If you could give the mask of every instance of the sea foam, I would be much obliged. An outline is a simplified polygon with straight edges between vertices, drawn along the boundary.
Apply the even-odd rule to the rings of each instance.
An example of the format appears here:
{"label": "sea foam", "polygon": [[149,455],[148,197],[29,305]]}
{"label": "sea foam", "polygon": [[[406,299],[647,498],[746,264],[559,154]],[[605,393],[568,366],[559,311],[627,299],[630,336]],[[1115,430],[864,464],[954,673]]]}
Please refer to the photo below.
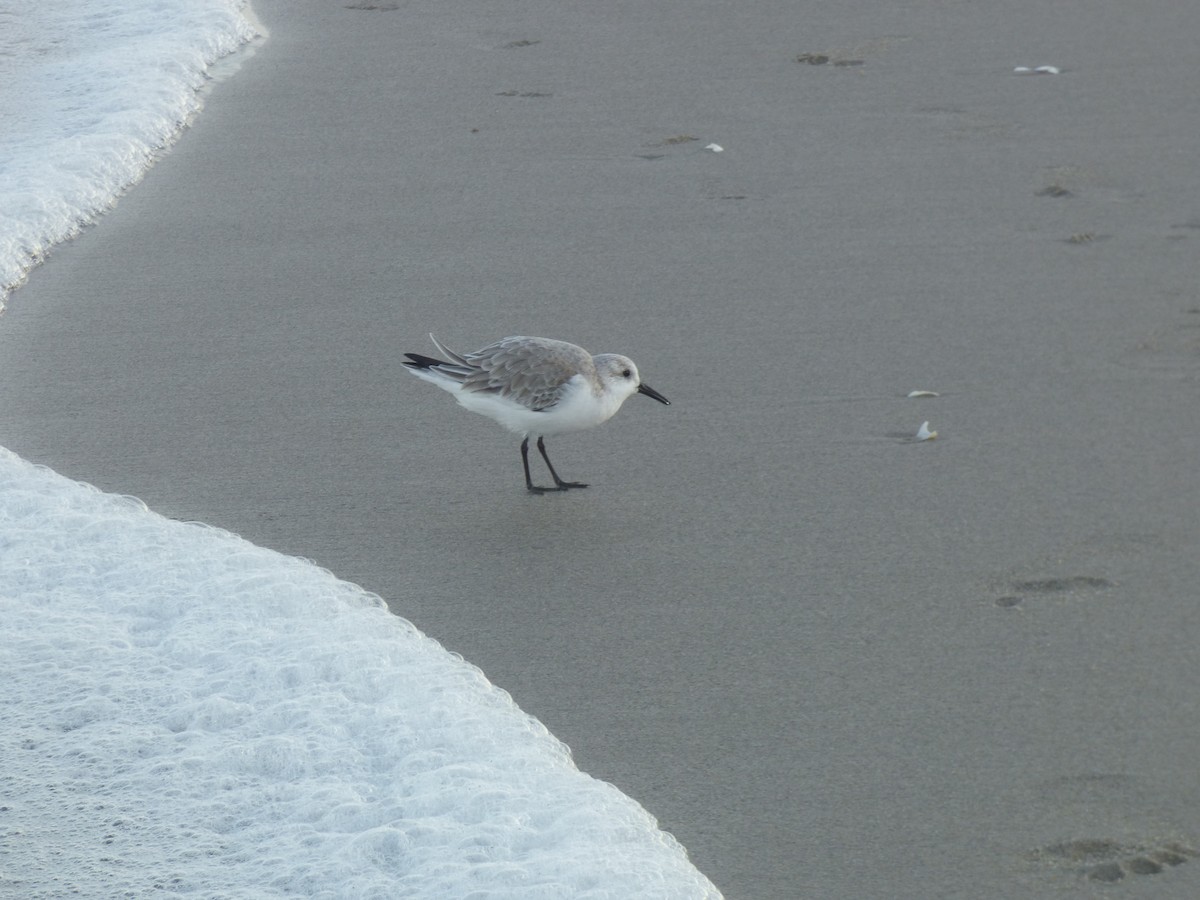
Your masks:
{"label": "sea foam", "polygon": [[69,238],[109,207],[121,192],[140,179],[157,154],[171,143],[200,106],[208,66],[252,40],[257,31],[242,0],[12,0],[0,8],[0,308],[7,294],[56,243]]}
{"label": "sea foam", "polygon": [[717,898],[718,892],[646,811],[618,790],[577,770],[566,747],[478,670],[387,610],[380,599],[308,562],[260,548],[219,529],[165,519],[134,499],[108,495],[0,450],[0,760],[0,830],[5,836],[0,895],[22,897],[192,895],[233,898],[273,896],[419,898]]}

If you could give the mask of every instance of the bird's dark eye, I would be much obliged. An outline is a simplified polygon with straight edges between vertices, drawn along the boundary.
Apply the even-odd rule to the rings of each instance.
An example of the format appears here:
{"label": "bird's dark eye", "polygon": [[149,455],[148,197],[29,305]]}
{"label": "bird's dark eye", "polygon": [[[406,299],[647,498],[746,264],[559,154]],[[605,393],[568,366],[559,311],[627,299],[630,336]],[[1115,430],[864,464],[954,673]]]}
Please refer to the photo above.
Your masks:
{"label": "bird's dark eye", "polygon": [[630,378],[632,374],[630,369],[627,368],[622,371],[622,376],[626,378]]}

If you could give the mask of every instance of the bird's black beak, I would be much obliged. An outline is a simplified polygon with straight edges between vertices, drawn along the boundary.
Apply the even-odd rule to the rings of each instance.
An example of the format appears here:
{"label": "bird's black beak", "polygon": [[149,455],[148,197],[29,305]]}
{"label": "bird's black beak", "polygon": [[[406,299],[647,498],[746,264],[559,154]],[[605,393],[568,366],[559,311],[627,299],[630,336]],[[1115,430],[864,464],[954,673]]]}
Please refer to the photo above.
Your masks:
{"label": "bird's black beak", "polygon": [[670,405],[670,401],[661,394],[643,382],[637,389],[639,393],[644,394],[665,405]]}

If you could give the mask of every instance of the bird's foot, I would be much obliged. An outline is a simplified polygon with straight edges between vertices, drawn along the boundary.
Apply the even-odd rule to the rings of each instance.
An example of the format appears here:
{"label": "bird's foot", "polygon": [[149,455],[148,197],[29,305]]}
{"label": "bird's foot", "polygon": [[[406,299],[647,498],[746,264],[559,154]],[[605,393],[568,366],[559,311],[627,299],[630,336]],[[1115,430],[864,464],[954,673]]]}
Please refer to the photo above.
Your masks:
{"label": "bird's foot", "polygon": [[585,483],[575,482],[558,482],[554,487],[546,487],[529,484],[527,488],[530,493],[539,494],[561,492],[574,488],[585,488],[589,486]]}

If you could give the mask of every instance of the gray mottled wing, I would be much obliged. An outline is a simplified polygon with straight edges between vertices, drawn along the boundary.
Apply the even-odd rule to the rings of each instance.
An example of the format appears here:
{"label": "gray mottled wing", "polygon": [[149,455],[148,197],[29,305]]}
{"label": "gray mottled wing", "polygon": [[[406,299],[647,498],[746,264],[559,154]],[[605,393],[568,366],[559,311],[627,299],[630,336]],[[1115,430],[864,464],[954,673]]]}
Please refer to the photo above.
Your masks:
{"label": "gray mottled wing", "polygon": [[462,381],[466,390],[492,392],[536,411],[552,408],[561,398],[563,386],[575,375],[582,374],[590,380],[595,374],[591,355],[581,348],[566,342],[518,336],[507,338],[461,357],[474,370]]}

